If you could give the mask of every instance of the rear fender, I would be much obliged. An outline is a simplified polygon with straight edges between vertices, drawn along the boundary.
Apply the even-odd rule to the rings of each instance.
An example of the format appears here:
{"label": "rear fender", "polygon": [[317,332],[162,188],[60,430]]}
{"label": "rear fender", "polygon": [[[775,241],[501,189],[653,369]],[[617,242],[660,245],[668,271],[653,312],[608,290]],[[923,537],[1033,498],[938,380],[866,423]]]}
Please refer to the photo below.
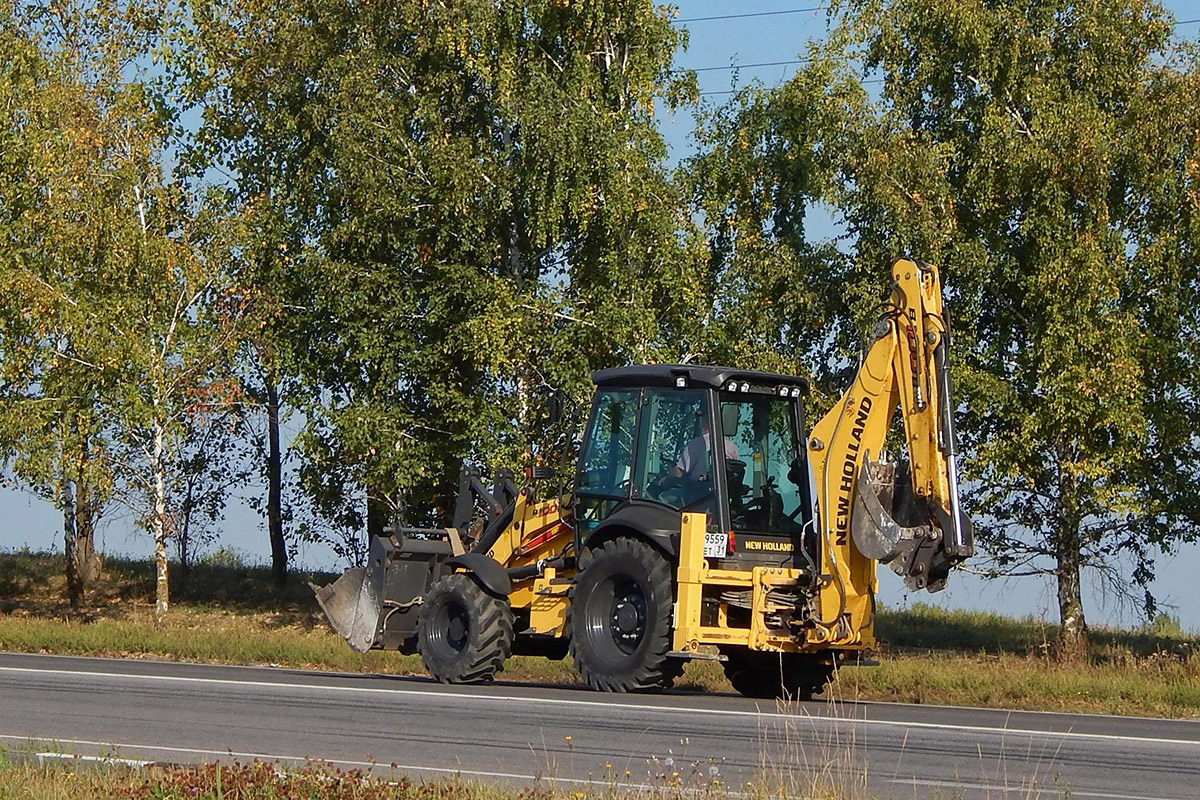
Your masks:
{"label": "rear fender", "polygon": [[606,541],[620,537],[632,537],[644,540],[662,552],[664,556],[673,561],[677,558],[681,523],[681,512],[656,504],[635,501],[619,508],[612,513],[587,535],[583,542],[584,548],[594,548]]}

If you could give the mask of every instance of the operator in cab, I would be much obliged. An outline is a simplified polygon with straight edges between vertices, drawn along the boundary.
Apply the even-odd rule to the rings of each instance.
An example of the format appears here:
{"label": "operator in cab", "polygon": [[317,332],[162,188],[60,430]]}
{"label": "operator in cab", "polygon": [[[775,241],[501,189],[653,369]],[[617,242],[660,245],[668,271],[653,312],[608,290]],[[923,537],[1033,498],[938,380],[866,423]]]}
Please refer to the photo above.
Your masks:
{"label": "operator in cab", "polygon": [[[712,437],[708,418],[704,417],[701,422],[702,433],[687,443],[671,473],[675,478],[686,478],[697,482],[708,481],[712,466]],[[727,460],[740,460],[739,449],[730,437],[723,436],[724,455]]]}

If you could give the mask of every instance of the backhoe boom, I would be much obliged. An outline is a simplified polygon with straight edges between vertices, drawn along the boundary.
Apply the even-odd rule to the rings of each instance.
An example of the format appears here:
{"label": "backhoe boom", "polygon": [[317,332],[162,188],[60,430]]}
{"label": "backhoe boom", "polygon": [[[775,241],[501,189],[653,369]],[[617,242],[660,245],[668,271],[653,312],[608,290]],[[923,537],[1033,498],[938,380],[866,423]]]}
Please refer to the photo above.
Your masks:
{"label": "backhoe boom", "polygon": [[[814,426],[808,445],[817,492],[818,520],[825,557],[821,608],[824,625],[843,624],[855,629],[869,617],[869,601],[876,591],[873,559],[890,565],[911,589],[943,589],[950,567],[973,554],[972,526],[960,508],[948,356],[949,336],[937,268],[901,258],[893,266],[893,290],[855,381],[830,412]],[[882,450],[897,407],[901,414],[908,461],[902,464],[887,461]]]}

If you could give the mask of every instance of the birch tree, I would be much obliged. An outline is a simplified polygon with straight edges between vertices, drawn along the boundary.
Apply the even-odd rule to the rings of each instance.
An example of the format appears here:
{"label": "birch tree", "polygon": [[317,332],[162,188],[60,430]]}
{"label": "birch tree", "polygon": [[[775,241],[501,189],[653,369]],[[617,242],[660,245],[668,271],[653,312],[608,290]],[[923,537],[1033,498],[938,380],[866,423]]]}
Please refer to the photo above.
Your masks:
{"label": "birch tree", "polygon": [[361,512],[365,492],[372,530],[396,510],[419,522],[446,505],[463,457],[515,465],[527,449],[532,413],[549,387],[583,390],[590,368],[634,360],[667,360],[684,354],[695,326],[689,301],[698,293],[678,232],[690,224],[664,169],[665,146],[654,120],[656,101],[670,108],[694,91],[694,82],[670,68],[685,35],[649,0],[576,4],[527,0],[393,3],[383,7],[333,0],[313,4],[276,0],[226,0],[191,3],[192,22],[180,36],[178,76],[205,121],[196,141],[235,182],[243,206],[263,209],[283,225],[262,224],[270,288],[289,308],[278,351],[284,369],[297,376],[307,425],[298,440],[306,458],[299,471],[315,501],[340,520],[347,500]]}
{"label": "birch tree", "polygon": [[[202,205],[164,174],[164,148],[170,131],[137,73],[158,37],[161,10],[144,5],[69,4],[7,8],[8,18],[48,66],[34,84],[42,93],[16,109],[27,168],[12,180],[21,203],[5,251],[3,332],[5,377],[14,395],[5,407],[4,430],[22,434],[8,438],[19,470],[44,477],[59,475],[59,503],[77,516],[82,494],[75,488],[102,473],[114,500],[129,506],[153,540],[156,573],[155,618],[161,624],[170,604],[167,545],[180,509],[170,490],[178,473],[188,469],[183,444],[210,413],[238,401],[227,375],[228,355],[236,343],[245,298],[230,289],[220,222],[202,212]],[[87,455],[87,474],[78,454]]]}

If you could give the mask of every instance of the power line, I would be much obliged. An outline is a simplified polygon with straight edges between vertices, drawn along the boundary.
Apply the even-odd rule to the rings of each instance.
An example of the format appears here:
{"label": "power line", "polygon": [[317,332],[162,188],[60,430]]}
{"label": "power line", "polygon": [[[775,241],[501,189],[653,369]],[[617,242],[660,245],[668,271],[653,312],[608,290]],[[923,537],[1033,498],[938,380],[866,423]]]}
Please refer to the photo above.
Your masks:
{"label": "power line", "polygon": [[[807,63],[812,59],[795,59],[780,61],[698,67],[693,68],[677,67],[674,71],[683,72],[689,71],[694,72],[724,71],[742,69],[797,65]],[[1176,21],[1172,26],[1177,27],[1183,25],[1200,23],[1200,18]],[[792,13],[790,12],[761,12],[774,14],[779,13]],[[803,11],[812,9],[798,9],[795,11]],[[751,14],[739,16],[756,16]],[[679,20],[683,21],[695,21],[693,20]]]}
{"label": "power line", "polygon": [[726,66],[710,66],[694,68],[678,68],[678,71],[707,72],[708,71],[731,70],[749,68],[795,65],[806,63],[809,59],[796,59],[780,61],[752,63],[746,64],[734,64]]}
{"label": "power line", "polygon": [[[736,19],[764,17],[805,13],[826,10],[821,6],[803,8],[721,15],[677,19],[672,21],[675,24]],[[1200,23],[1200,18],[1180,20],[1173,23],[1174,27],[1190,24]]]}
{"label": "power line", "polygon": [[[748,86],[742,89],[736,90],[703,91],[698,94],[701,96],[716,96],[736,94],[751,86]],[[883,79],[872,79],[859,82],[864,85],[871,84],[878,84],[883,82]],[[781,88],[778,86],[774,87],[765,87],[774,89]]]}
{"label": "power line", "polygon": [[679,19],[672,21],[678,24],[696,22],[737,19],[759,17],[786,15],[824,10],[822,6],[815,7],[759,12],[709,16]]}
{"label": "power line", "polygon": [[[742,69],[796,65],[806,63],[811,59],[795,59],[791,60],[690,68],[676,68],[680,72],[690,71],[695,72],[724,71]],[[715,20],[758,17],[807,12],[821,10],[822,6],[807,8],[737,14],[681,19],[674,22],[691,22]],[[727,91],[712,91],[700,92],[700,96],[729,95],[737,92],[731,90]],[[1200,23],[1200,18],[1175,21],[1172,27]],[[882,81],[866,81],[863,83],[877,83]]]}

